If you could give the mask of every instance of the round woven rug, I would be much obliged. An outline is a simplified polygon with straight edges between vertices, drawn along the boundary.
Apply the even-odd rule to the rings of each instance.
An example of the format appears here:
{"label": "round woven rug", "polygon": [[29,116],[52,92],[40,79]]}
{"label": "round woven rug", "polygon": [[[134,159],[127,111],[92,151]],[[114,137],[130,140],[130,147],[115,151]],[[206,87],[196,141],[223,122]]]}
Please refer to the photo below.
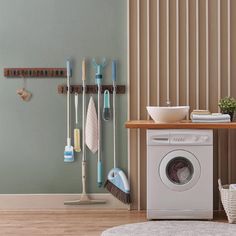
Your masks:
{"label": "round woven rug", "polygon": [[232,236],[236,235],[236,225],[232,224],[224,223],[213,222],[203,221],[150,221],[148,222],[138,223],[132,224],[128,224],[119,226],[105,230],[102,234],[102,236]]}

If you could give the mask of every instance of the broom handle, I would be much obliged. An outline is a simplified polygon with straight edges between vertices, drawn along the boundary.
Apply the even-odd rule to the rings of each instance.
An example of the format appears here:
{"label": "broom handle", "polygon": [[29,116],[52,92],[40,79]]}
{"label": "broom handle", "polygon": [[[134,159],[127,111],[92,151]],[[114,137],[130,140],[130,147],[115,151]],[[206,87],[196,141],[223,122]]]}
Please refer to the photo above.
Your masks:
{"label": "broom handle", "polygon": [[67,73],[67,145],[69,146],[71,145],[70,132],[70,80],[69,82],[71,75],[71,68],[70,61],[68,60],[66,61]]}
{"label": "broom handle", "polygon": [[86,160],[85,143],[85,109],[85,92],[86,88],[85,84],[86,74],[86,68],[85,59],[83,59],[82,64],[82,75],[83,93],[83,97],[82,112],[83,112],[82,123],[83,131],[82,136],[83,140],[82,145],[82,152],[83,150],[82,157],[82,193],[85,194],[86,194]]}
{"label": "broom handle", "polygon": [[114,59],[112,62],[112,73],[113,89],[113,150],[114,154],[113,152],[114,164],[114,168],[116,168],[116,163],[117,165],[116,160],[116,62]]}
{"label": "broom handle", "polygon": [[82,120],[82,130],[83,128],[82,139],[83,139],[82,146],[83,151],[82,156],[82,160],[84,161],[86,160],[85,145],[85,118],[86,114],[84,113],[86,113],[85,108],[85,102],[86,104],[85,97],[86,88],[85,83],[86,75],[85,73],[86,69],[85,60],[83,60],[82,63],[82,84],[83,88],[82,101],[83,99],[82,104],[82,111],[83,115]]}
{"label": "broom handle", "polygon": [[98,154],[97,171],[97,182],[99,187],[101,187],[102,183],[102,168],[101,151],[101,114],[100,110],[101,94],[101,86],[102,85],[98,84]]}

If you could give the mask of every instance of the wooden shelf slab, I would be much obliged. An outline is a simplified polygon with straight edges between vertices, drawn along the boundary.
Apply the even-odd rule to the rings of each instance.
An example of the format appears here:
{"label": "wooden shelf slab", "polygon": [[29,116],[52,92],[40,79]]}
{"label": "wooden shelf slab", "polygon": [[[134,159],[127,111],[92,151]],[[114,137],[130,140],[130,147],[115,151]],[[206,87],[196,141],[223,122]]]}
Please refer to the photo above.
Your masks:
{"label": "wooden shelf slab", "polygon": [[176,123],[156,123],[152,120],[130,120],[125,123],[125,127],[131,129],[236,129],[236,122],[224,123],[192,123],[191,121],[187,120]]}

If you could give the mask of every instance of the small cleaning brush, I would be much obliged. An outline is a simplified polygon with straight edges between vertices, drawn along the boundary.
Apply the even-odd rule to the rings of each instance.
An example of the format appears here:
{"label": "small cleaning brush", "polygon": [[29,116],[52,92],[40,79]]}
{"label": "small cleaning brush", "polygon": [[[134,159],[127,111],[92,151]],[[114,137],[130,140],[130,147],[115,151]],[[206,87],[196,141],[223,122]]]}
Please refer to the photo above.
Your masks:
{"label": "small cleaning brush", "polygon": [[104,101],[103,114],[103,118],[106,122],[107,121],[111,120],[111,115],[110,100],[110,94],[109,90],[105,90],[104,93]]}

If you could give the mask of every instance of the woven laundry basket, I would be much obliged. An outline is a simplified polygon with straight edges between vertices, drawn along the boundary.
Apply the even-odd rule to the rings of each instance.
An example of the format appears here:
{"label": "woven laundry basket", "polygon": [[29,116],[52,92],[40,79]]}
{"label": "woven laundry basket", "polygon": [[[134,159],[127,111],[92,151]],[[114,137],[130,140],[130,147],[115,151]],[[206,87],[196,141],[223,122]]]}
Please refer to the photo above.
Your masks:
{"label": "woven laundry basket", "polygon": [[221,200],[225,211],[228,219],[229,223],[236,223],[236,190],[231,190],[229,189],[229,185],[224,185],[222,186],[220,178],[218,181],[220,194],[221,196]]}

